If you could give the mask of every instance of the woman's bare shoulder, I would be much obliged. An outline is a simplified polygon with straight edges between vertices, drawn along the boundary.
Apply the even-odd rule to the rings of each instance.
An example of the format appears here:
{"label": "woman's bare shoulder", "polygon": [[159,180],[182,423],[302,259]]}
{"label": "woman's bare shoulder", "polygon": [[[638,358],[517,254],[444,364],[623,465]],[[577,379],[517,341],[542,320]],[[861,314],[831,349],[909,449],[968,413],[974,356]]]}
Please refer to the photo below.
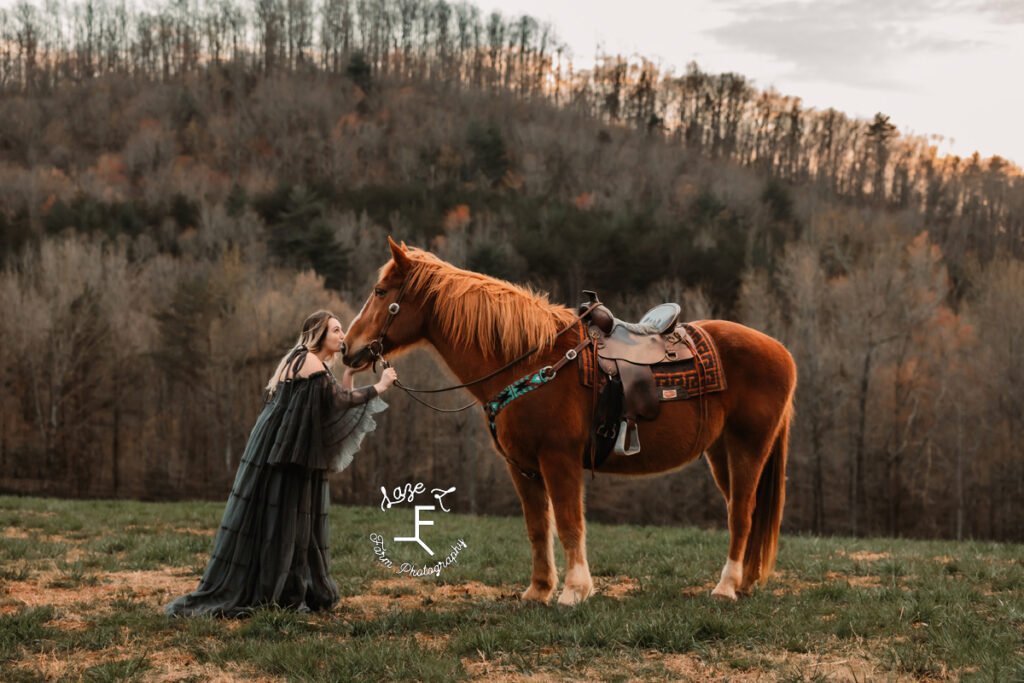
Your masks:
{"label": "woman's bare shoulder", "polygon": [[303,357],[301,365],[296,369],[294,367],[294,362],[290,360],[281,368],[280,373],[275,379],[275,383],[283,381],[288,381],[297,378],[303,378],[311,376],[324,371],[326,368],[323,362],[313,354],[303,351]]}
{"label": "woman's bare shoulder", "polygon": [[312,375],[325,370],[326,368],[325,364],[316,356],[312,353],[306,353],[302,366],[298,370],[297,376],[302,377],[308,377]]}

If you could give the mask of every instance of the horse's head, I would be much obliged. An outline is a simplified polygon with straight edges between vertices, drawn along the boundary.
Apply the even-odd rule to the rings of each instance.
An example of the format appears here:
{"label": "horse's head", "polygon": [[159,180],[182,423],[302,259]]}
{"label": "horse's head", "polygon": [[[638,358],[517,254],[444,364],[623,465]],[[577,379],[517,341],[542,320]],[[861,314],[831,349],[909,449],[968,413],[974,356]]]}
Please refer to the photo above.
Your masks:
{"label": "horse's head", "polygon": [[389,354],[414,344],[424,338],[425,318],[420,308],[420,295],[409,288],[409,275],[415,265],[404,245],[398,245],[389,237],[392,259],[381,268],[379,278],[357,317],[353,321],[348,331],[343,348],[343,362],[349,367],[361,367],[374,360],[378,354]]}

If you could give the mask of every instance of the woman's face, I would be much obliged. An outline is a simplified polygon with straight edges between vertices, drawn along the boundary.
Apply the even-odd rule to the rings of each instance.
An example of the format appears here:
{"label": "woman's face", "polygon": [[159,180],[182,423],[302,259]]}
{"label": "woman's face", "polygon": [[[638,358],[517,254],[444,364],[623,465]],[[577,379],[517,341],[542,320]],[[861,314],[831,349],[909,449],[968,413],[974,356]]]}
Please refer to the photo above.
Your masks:
{"label": "woman's face", "polygon": [[332,317],[328,322],[327,331],[323,344],[325,350],[332,354],[340,352],[344,337],[344,333],[340,321]]}

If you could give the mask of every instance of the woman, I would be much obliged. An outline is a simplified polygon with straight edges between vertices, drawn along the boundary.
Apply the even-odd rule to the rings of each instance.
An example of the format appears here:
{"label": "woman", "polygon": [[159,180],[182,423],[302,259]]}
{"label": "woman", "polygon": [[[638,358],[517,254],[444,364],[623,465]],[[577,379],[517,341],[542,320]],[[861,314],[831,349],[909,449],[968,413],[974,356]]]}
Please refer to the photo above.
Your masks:
{"label": "woman", "polygon": [[378,397],[396,381],[395,371],[388,367],[375,385],[352,390],[353,370],[347,368],[339,385],[326,364],[341,348],[344,337],[339,319],[328,311],[318,311],[305,320],[298,343],[283,357],[265,390],[264,407],[249,437],[215,541],[213,553],[197,590],[166,605],[166,613],[177,616],[207,614],[236,617],[260,606],[275,605],[305,611],[331,609],[340,597],[329,571],[328,530],[329,493],[327,471],[339,471],[348,465],[365,435],[376,427],[372,416],[387,407]]}

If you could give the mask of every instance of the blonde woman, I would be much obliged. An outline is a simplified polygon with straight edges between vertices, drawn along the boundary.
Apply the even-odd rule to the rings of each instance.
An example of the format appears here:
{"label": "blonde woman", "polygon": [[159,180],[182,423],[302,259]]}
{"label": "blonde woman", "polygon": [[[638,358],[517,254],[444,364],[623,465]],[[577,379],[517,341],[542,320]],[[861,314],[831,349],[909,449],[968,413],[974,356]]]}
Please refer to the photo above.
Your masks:
{"label": "blonde woman", "polygon": [[305,320],[298,343],[283,357],[265,390],[264,406],[249,437],[214,544],[214,550],[197,590],[166,605],[166,613],[177,616],[196,615],[239,616],[261,606],[275,605],[305,611],[331,609],[340,597],[329,571],[328,524],[329,495],[327,473],[347,467],[365,435],[376,427],[372,416],[387,407],[378,397],[396,381],[395,370],[388,368],[376,384],[352,390],[353,371],[347,368],[339,384],[326,363],[340,350],[344,336],[339,318],[327,311],[318,311]]}

